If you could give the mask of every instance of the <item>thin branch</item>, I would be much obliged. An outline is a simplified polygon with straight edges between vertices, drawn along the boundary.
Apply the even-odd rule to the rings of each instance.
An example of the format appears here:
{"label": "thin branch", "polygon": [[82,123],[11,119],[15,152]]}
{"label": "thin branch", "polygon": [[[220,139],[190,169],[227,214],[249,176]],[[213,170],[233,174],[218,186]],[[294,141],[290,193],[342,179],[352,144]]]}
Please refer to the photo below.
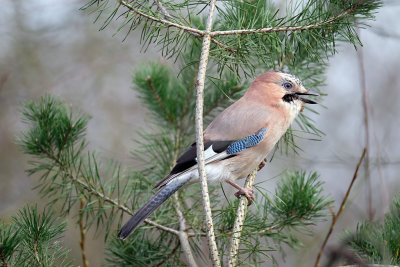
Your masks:
{"label": "thin branch", "polygon": [[[115,200],[107,196],[102,193],[95,190],[83,181],[70,175],[69,174],[69,178],[84,188],[87,192],[100,198],[104,201],[115,206],[117,208],[126,213],[130,215],[134,214],[132,210],[125,206],[120,204]],[[170,233],[179,236],[179,231],[175,230],[175,229],[164,226],[148,219],[145,219],[144,222],[149,225],[153,226],[159,229]]]}
{"label": "thin branch", "polygon": [[[364,165],[365,177],[367,184],[367,207],[369,220],[372,222],[374,215],[372,204],[372,184],[370,172],[370,157],[369,153],[370,147],[370,142],[369,119],[369,112],[368,97],[368,93],[366,81],[366,77],[364,65],[364,59],[363,50],[361,47],[358,51],[357,55],[359,66],[361,84],[362,96],[362,102],[364,117],[365,144],[367,151],[365,160]],[[358,30],[358,34],[360,34],[359,29]]]}
{"label": "thin branch", "polygon": [[196,144],[199,176],[201,181],[202,195],[207,233],[209,249],[213,266],[221,266],[216,243],[211,209],[210,204],[210,200],[208,191],[208,187],[205,169],[203,129],[203,118],[204,96],[205,77],[210,49],[211,38],[210,34],[212,27],[213,16],[216,4],[216,0],[210,1],[208,18],[207,19],[206,30],[204,33],[198,73],[196,83],[196,136]]}
{"label": "thin branch", "polygon": [[237,50],[229,47],[229,46],[226,45],[218,41],[213,38],[211,38],[211,42],[212,42],[217,45],[223,48],[229,52],[233,53],[237,53]]}
{"label": "thin branch", "polygon": [[[134,214],[132,210],[127,207],[123,205],[119,204],[119,202],[92,188],[85,182],[76,177],[75,177],[69,172],[68,172],[58,158],[42,147],[41,149],[44,154],[45,154],[51,159],[57,163],[60,169],[64,172],[66,176],[76,183],[83,187],[87,192],[91,194],[101,198],[104,201],[113,205],[117,208],[126,213],[130,215]],[[161,230],[168,232],[172,234],[179,235],[179,231],[176,230],[172,228],[167,227],[152,221],[148,219],[145,219],[144,222],[149,225],[153,226]]]}
{"label": "thin branch", "polygon": [[315,267],[319,267],[320,265],[320,259],[327,243],[334,229],[335,225],[343,210],[347,200],[350,194],[350,192],[355,181],[358,175],[358,172],[361,164],[366,154],[367,150],[368,149],[364,148],[362,155],[357,165],[351,182],[343,199],[339,209],[335,216],[333,214],[332,222],[331,226],[327,234],[318,254],[315,263]]}
{"label": "thin branch", "polygon": [[[200,38],[204,36],[204,31],[186,26],[180,24],[174,23],[166,19],[160,19],[147,14],[140,10],[134,7],[125,1],[121,0],[118,0],[118,2],[129,9],[137,14],[146,18],[153,21],[173,27],[175,27],[185,31],[190,34]],[[165,18],[167,18],[171,19],[172,17],[165,8],[160,1],[156,0],[153,2],[156,4],[163,14]],[[218,41],[213,38],[211,38],[211,42],[212,42],[218,46],[219,46],[232,53],[236,53],[238,51],[235,49],[231,48],[224,44]]]}
{"label": "thin branch", "polygon": [[85,207],[85,200],[82,196],[82,198],[80,198],[79,218],[80,239],[80,245],[82,257],[83,266],[86,267],[90,266],[89,265],[89,263],[86,257],[85,242],[85,238],[86,230],[84,229],[83,222],[83,210]]}
{"label": "thin branch", "polygon": [[[247,212],[248,199],[244,196],[240,196],[239,204],[238,205],[237,212],[233,228],[233,232],[230,243],[231,245],[230,251],[228,259],[228,266],[232,267],[236,266],[240,241],[240,237],[242,232],[243,224],[245,220]],[[258,168],[248,175],[245,183],[244,188],[252,188],[254,183]]]}
{"label": "thin branch", "polygon": [[281,32],[286,32],[291,31],[289,32],[300,31],[305,31],[315,29],[326,25],[336,21],[337,20],[345,16],[350,14],[355,11],[359,7],[361,3],[359,3],[353,7],[337,15],[315,24],[306,25],[302,26],[290,26],[278,28],[268,27],[269,28],[251,29],[232,30],[222,31],[215,31],[210,33],[212,37],[225,35],[246,34],[262,33]]}
{"label": "thin branch", "polygon": [[197,267],[197,264],[193,256],[190,245],[188,239],[188,235],[186,231],[187,227],[186,220],[182,212],[181,206],[179,202],[178,193],[177,191],[173,196],[173,202],[175,210],[178,216],[180,226],[179,227],[179,237],[183,252],[187,261],[189,266],[193,267]]}
{"label": "thin branch", "polygon": [[158,8],[163,14],[166,19],[173,19],[173,18],[169,13],[167,10],[159,0],[154,0],[155,5],[158,7]]}
{"label": "thin branch", "polygon": [[205,32],[194,28],[175,23],[165,19],[160,19],[145,13],[139,9],[136,8],[131,5],[125,1],[121,0],[117,0],[118,2],[129,9],[133,12],[139,15],[155,22],[156,22],[173,27],[180,29],[193,35],[197,34],[198,35],[203,36]]}

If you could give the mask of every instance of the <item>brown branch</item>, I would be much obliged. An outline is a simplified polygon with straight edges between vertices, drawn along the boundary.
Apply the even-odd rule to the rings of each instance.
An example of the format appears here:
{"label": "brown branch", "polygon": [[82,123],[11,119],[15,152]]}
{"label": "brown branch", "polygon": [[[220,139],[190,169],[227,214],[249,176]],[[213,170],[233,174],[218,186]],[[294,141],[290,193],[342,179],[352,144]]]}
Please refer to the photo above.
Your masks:
{"label": "brown branch", "polygon": [[320,259],[327,243],[334,229],[336,223],[341,214],[344,209],[344,207],[349,196],[353,185],[358,175],[358,172],[361,164],[366,154],[367,150],[368,149],[364,148],[362,155],[356,167],[353,177],[345,195],[339,208],[338,212],[334,215],[332,217],[332,222],[329,230],[321,247],[316,259],[314,267],[319,267],[320,265]]}
{"label": "brown branch", "polygon": [[264,33],[281,32],[285,32],[292,31],[290,32],[299,31],[303,31],[315,29],[326,25],[336,21],[337,20],[345,16],[350,14],[356,10],[360,5],[360,3],[353,7],[339,14],[328,19],[315,24],[306,25],[302,26],[290,26],[278,28],[268,27],[269,28],[251,29],[232,30],[222,31],[215,31],[210,33],[212,37],[226,35],[245,34]]}
{"label": "brown branch", "polygon": [[[238,205],[237,212],[232,232],[233,232],[230,243],[231,245],[228,261],[228,266],[233,267],[237,265],[237,260],[241,234],[242,232],[244,222],[246,217],[248,200],[245,196],[240,196],[239,204]],[[252,188],[254,183],[257,172],[258,166],[253,172],[248,175],[244,187],[247,188]]]}
{"label": "brown branch", "polygon": [[[369,158],[370,142],[369,119],[368,90],[367,91],[366,77],[364,65],[364,60],[363,51],[361,47],[357,52],[359,67],[361,84],[362,96],[362,102],[364,117],[365,144],[367,151],[364,165],[365,177],[367,184],[367,200],[368,216],[370,221],[373,221],[374,213],[372,205],[372,184],[370,172],[370,163]],[[358,34],[360,34],[359,29],[358,30]]]}
{"label": "brown branch", "polygon": [[82,196],[80,199],[79,218],[80,239],[80,245],[82,257],[82,262],[84,267],[88,267],[89,265],[89,263],[86,257],[85,242],[85,238],[86,230],[84,229],[83,220],[83,210],[85,207],[85,200]]}
{"label": "brown branch", "polygon": [[211,42],[212,42],[218,46],[219,46],[223,48],[229,52],[233,53],[237,53],[237,50],[229,47],[229,46],[226,45],[218,41],[211,37]]}

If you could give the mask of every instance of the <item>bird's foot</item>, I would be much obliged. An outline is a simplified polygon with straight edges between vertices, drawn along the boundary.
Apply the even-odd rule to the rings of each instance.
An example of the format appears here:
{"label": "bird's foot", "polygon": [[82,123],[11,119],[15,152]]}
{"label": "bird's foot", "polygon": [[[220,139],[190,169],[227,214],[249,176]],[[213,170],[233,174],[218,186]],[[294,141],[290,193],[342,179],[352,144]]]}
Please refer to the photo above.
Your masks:
{"label": "bird's foot", "polygon": [[267,159],[268,158],[264,158],[262,162],[259,164],[257,172],[258,171],[259,171],[266,165]]}
{"label": "bird's foot", "polygon": [[234,194],[237,198],[240,198],[241,195],[243,195],[247,198],[248,202],[248,206],[250,206],[255,198],[254,194],[254,190],[250,188],[245,188],[243,187],[239,189],[239,191]]}

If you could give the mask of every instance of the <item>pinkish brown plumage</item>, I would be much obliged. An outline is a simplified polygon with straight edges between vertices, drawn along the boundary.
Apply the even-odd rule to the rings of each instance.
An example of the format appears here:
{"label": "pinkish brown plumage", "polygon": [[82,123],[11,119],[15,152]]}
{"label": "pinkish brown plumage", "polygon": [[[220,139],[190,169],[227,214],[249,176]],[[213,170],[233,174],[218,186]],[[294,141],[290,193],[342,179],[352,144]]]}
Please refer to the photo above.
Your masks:
{"label": "pinkish brown plumage", "polygon": [[[241,98],[218,115],[204,131],[205,157],[207,180],[211,182],[225,181],[239,189],[238,193],[246,195],[250,202],[254,198],[252,190],[246,190],[233,181],[245,177],[259,165],[286,131],[305,103],[314,104],[314,101],[302,98],[301,95],[316,95],[304,88],[300,80],[292,75],[280,72],[267,72],[257,77],[247,91]],[[118,236],[124,239],[146,218],[171,195],[184,185],[199,181],[196,154],[196,146],[192,145],[179,159],[169,175],[162,180],[155,186],[159,191],[140,209],[134,215],[121,229]]]}

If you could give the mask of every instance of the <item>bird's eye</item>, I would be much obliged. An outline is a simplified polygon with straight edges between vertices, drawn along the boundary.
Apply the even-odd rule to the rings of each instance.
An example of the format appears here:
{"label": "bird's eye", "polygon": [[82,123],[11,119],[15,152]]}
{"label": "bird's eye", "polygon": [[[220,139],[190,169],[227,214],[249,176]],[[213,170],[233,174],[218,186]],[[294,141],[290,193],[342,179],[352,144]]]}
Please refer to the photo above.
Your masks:
{"label": "bird's eye", "polygon": [[288,90],[289,89],[293,88],[292,87],[292,84],[289,82],[285,82],[284,84],[283,82],[283,87]]}

